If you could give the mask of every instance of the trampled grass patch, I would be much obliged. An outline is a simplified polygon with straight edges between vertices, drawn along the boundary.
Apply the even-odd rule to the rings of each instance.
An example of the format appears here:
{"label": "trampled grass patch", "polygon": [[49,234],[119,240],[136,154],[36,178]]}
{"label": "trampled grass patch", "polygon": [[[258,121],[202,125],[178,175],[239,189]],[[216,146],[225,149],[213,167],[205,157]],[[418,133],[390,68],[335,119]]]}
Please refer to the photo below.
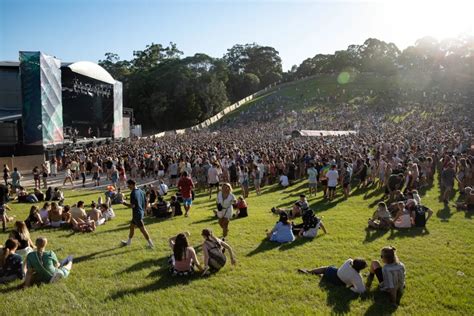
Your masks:
{"label": "trampled grass patch", "polygon": [[[423,197],[423,202],[435,212],[426,230],[416,229],[401,231],[396,230],[383,232],[365,230],[367,219],[373,212],[379,194],[358,190],[346,201],[340,199],[341,192],[333,203],[322,201],[321,194],[310,199],[310,204],[323,219],[329,233],[325,235],[321,233],[313,240],[298,240],[290,244],[279,245],[264,240],[266,229],[270,229],[278,219],[269,212],[272,206],[289,206],[306,187],[300,181],[284,191],[268,186],[260,197],[252,193],[249,199],[249,218],[231,221],[228,241],[236,250],[238,266],[227,266],[217,274],[204,278],[197,276],[187,279],[170,277],[167,268],[167,259],[171,252],[166,239],[182,231],[191,231],[190,241],[195,247],[201,244],[200,230],[211,227],[218,236],[221,232],[211,212],[216,202],[203,193],[198,195],[189,218],[180,217],[162,221],[147,218],[146,225],[156,245],[156,250],[146,250],[144,238],[138,233],[130,247],[119,247],[119,241],[127,237],[131,211],[122,206],[115,206],[117,217],[93,233],[83,234],[61,229],[45,229],[32,232],[33,239],[41,235],[49,238],[49,249],[55,250],[59,258],[74,254],[75,262],[70,277],[56,284],[30,288],[22,291],[14,290],[19,282],[0,287],[2,301],[0,315],[29,313],[38,314],[236,314],[320,314],[343,313],[377,315],[395,312],[399,314],[457,314],[474,315],[473,219],[452,207],[446,208],[438,200],[438,188],[435,184]],[[296,268],[309,268],[324,265],[340,265],[349,257],[379,258],[379,248],[386,245],[394,245],[407,270],[407,287],[401,304],[397,310],[391,308],[386,297],[373,288],[369,295],[357,296],[347,289],[323,285],[318,277],[296,274]],[[88,203],[98,197],[101,192],[83,191],[66,191],[67,203],[71,204],[81,199]],[[12,203],[13,214],[19,219],[25,219],[30,205]],[[6,240],[7,234],[2,234],[2,240]]]}

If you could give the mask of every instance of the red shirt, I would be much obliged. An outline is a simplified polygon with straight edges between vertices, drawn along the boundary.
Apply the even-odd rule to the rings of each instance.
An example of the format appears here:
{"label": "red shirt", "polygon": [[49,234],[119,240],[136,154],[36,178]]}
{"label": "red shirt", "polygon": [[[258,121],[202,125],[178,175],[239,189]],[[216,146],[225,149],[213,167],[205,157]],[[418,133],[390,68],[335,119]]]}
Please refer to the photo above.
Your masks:
{"label": "red shirt", "polygon": [[192,197],[192,189],[194,186],[194,184],[191,178],[187,177],[186,178],[182,177],[181,177],[178,182],[178,187],[180,190],[181,194],[184,199],[188,199]]}

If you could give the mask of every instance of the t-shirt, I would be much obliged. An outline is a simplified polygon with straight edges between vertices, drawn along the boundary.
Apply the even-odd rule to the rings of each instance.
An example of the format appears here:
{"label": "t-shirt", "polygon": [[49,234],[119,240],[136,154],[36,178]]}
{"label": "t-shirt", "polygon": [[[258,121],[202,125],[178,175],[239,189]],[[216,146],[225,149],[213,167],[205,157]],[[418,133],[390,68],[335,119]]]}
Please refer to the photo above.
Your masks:
{"label": "t-shirt", "polygon": [[286,225],[282,222],[278,222],[275,226],[270,240],[275,241],[280,243],[284,243],[293,241],[295,239],[294,235],[292,231],[292,225],[290,224]]}
{"label": "t-shirt", "polygon": [[83,220],[87,218],[87,215],[84,209],[83,208],[73,207],[72,207],[70,211],[73,219],[83,219]]}
{"label": "t-shirt", "polygon": [[392,289],[402,289],[405,284],[405,269],[404,264],[400,262],[400,263],[387,264],[383,266],[382,271],[383,277],[383,281],[380,285],[380,289],[386,291]]}
{"label": "t-shirt", "polygon": [[21,256],[17,254],[10,254],[6,259],[4,264],[3,267],[0,267],[0,278],[15,275],[20,279],[24,279],[24,275],[23,264]]}
{"label": "t-shirt", "polygon": [[454,186],[454,181],[456,173],[454,169],[450,168],[446,168],[448,169],[443,170],[441,174],[441,179],[442,183],[446,186]]}
{"label": "t-shirt", "polygon": [[130,197],[130,201],[132,205],[132,213],[134,218],[138,218],[140,219],[144,216],[145,198],[145,193],[140,189],[136,188],[131,192]]}
{"label": "t-shirt", "polygon": [[27,255],[27,265],[28,269],[33,268],[39,281],[42,282],[49,282],[54,273],[57,271],[56,266],[58,262],[56,255],[53,251],[47,251],[43,252],[42,256],[39,256],[38,252],[34,251]]}
{"label": "t-shirt", "polygon": [[317,177],[318,173],[316,169],[314,168],[310,168],[307,170],[308,178],[309,183],[316,183],[317,181]]}
{"label": "t-shirt", "polygon": [[361,293],[365,292],[365,287],[361,275],[352,267],[353,259],[349,259],[337,270],[337,275],[341,281],[345,283],[353,292],[357,293]]}
{"label": "t-shirt", "polygon": [[289,181],[287,176],[285,175],[281,175],[280,177],[280,181],[281,185],[285,187],[288,186],[289,186]]}
{"label": "t-shirt", "polygon": [[328,180],[328,187],[336,187],[338,181],[339,175],[337,170],[330,169],[326,174],[326,176]]}
{"label": "t-shirt", "polygon": [[181,177],[178,182],[178,186],[180,189],[181,194],[184,199],[188,199],[192,197],[192,189],[194,186],[192,179],[188,177]]}
{"label": "t-shirt", "polygon": [[210,184],[214,184],[219,182],[219,172],[217,168],[211,167],[208,171],[208,183]]}

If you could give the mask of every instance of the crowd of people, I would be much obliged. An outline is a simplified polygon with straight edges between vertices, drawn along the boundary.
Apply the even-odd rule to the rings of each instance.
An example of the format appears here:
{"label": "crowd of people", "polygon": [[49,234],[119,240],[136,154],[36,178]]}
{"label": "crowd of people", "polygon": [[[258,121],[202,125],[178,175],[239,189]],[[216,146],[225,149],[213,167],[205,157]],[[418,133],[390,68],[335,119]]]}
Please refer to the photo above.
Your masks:
{"label": "crowd of people", "polygon": [[[368,221],[368,229],[405,229],[413,227],[424,227],[434,212],[422,203],[420,191],[430,187],[436,179],[434,174],[439,174],[441,193],[439,199],[448,205],[457,190],[462,198],[454,204],[459,210],[474,211],[474,162],[471,125],[473,115],[465,105],[445,102],[433,104],[401,103],[391,107],[369,104],[342,104],[337,107],[315,106],[296,111],[277,105],[283,100],[275,98],[262,105],[265,111],[251,109],[226,122],[208,130],[161,137],[136,138],[85,147],[78,151],[63,152],[46,163],[44,167],[33,170],[35,192],[29,194],[21,185],[18,170],[11,173],[5,165],[4,179],[11,197],[21,202],[36,203],[46,201],[41,209],[33,205],[25,224],[29,228],[68,225],[79,231],[92,231],[113,217],[112,203],[121,203],[133,209],[128,240],[121,242],[126,246],[131,244],[135,228],[140,230],[150,247],[154,245],[143,221],[145,215],[163,218],[183,215],[192,217],[192,206],[196,193],[203,192],[211,198],[216,195],[214,214],[222,230],[221,238],[215,237],[209,229],[202,230],[204,265],[200,264],[195,251],[187,242],[189,234],[181,233],[168,240],[174,254],[170,260],[173,274],[187,274],[196,267],[205,274],[210,268],[219,269],[219,264],[210,262],[226,260],[213,254],[228,250],[235,264],[235,252],[226,240],[230,232],[229,226],[233,218],[249,216],[247,200],[250,194],[265,194],[265,188],[274,184],[285,189],[297,181],[307,181],[307,193],[311,197],[320,195],[328,204],[339,198],[348,200],[354,190],[371,190],[380,195],[376,211]],[[315,238],[320,228],[326,233],[326,228],[303,194],[289,209],[271,208],[280,217],[275,226],[267,232],[268,239],[277,242],[292,242],[296,237]],[[85,212],[83,201],[71,207],[64,205],[64,197],[60,188],[52,189],[48,186],[47,177],[59,175],[59,170],[65,170],[64,186],[80,181],[83,187],[89,184],[96,186],[107,185],[107,201],[91,205],[91,212]],[[383,289],[389,291],[393,302],[398,300],[398,293],[404,285],[404,266],[399,261],[393,248],[383,248],[382,252],[383,264],[374,261],[369,266],[371,276],[376,275]],[[351,284],[358,293],[365,290],[355,275],[369,265],[362,259],[349,259],[339,270],[327,266],[310,271],[315,274],[321,274],[334,282]],[[319,137],[291,137],[289,131],[296,129],[337,130],[356,130],[355,134]],[[7,203],[0,205],[3,223],[8,222]],[[131,190],[130,201],[126,200],[120,190],[127,187]],[[241,196],[237,197],[232,193],[234,188],[241,188]],[[41,184],[48,191],[41,200]],[[167,198],[168,190],[176,188],[176,193]],[[298,225],[291,221],[300,217],[304,221]],[[139,189],[140,183],[154,182]]]}

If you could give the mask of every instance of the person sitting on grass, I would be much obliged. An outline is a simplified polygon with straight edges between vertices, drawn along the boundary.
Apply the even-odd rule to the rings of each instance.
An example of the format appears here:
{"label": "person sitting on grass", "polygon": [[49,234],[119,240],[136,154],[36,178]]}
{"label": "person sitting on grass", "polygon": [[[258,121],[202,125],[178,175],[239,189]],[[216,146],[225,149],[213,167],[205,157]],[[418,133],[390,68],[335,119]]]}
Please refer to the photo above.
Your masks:
{"label": "person sitting on grass", "polygon": [[210,273],[210,271],[217,271],[221,269],[225,264],[227,259],[224,253],[227,249],[231,258],[231,264],[235,266],[236,262],[235,253],[230,245],[224,241],[214,236],[210,229],[202,229],[202,236],[204,239],[202,246],[204,257],[204,268],[203,275]]}
{"label": "person sitting on grass", "polygon": [[296,225],[292,224],[294,234],[300,237],[311,238],[316,238],[317,234],[320,227],[326,235],[327,231],[322,221],[315,214],[312,209],[307,209],[304,213],[302,217],[303,223]]}
{"label": "person sitting on grass", "polygon": [[92,209],[87,215],[87,216],[90,221],[94,221],[96,227],[101,225],[105,223],[105,219],[102,217],[102,213],[101,211],[97,206],[95,202],[91,202],[93,203],[91,205]]}
{"label": "person sitting on grass", "polygon": [[365,292],[366,288],[363,282],[361,277],[360,272],[367,267],[367,262],[363,259],[353,259],[349,258],[349,259],[345,261],[343,265],[338,268],[334,266],[327,266],[316,268],[311,270],[303,269],[298,269],[298,272],[308,274],[314,274],[323,276],[322,280],[331,284],[340,286],[344,286],[348,287],[352,291],[356,293],[361,294]]}
{"label": "person sitting on grass", "polygon": [[171,208],[172,217],[177,216],[182,216],[183,214],[182,210],[181,205],[177,199],[178,198],[174,195],[175,196],[171,196],[170,208]]}
{"label": "person sitting on grass", "polygon": [[157,218],[167,218],[171,216],[172,212],[170,209],[170,204],[165,201],[164,200],[162,196],[158,196],[157,200],[151,207],[153,216]]}
{"label": "person sitting on grass", "polygon": [[14,230],[11,232],[9,237],[14,239],[18,242],[18,246],[16,250],[16,253],[24,258],[31,252],[32,252],[35,247],[31,239],[29,231],[25,222],[20,221],[16,221]]}
{"label": "person sitting on grass", "polygon": [[398,210],[396,214],[393,219],[393,226],[396,228],[410,228],[412,227],[412,223],[413,221],[411,212],[406,209],[405,207],[405,203],[401,201],[397,203]]}
{"label": "person sitting on grass", "polygon": [[27,265],[27,271],[24,284],[24,287],[28,287],[35,283],[54,283],[64,278],[67,278],[72,268],[72,257],[70,256],[60,264],[55,253],[52,251],[46,251],[47,241],[46,237],[39,237],[36,241],[37,250],[28,254],[26,261]]}
{"label": "person sitting on grass", "polygon": [[285,243],[294,241],[295,237],[292,230],[292,226],[289,221],[288,216],[286,212],[280,212],[280,216],[279,220],[271,231],[266,230],[267,238],[271,241],[282,243]]}
{"label": "person sitting on grass", "polygon": [[465,187],[464,190],[464,200],[456,203],[454,206],[459,210],[464,210],[470,212],[474,212],[474,190],[470,187]]}
{"label": "person sitting on grass", "polygon": [[49,218],[51,227],[57,228],[60,227],[66,223],[63,219],[63,211],[62,207],[57,204],[56,202],[52,202],[51,204],[51,208]]}
{"label": "person sitting on grass", "polygon": [[248,216],[248,207],[247,203],[243,197],[244,196],[239,196],[237,200],[237,202],[234,207],[235,207],[236,211],[235,216],[237,218],[243,218]]}
{"label": "person sitting on grass", "polygon": [[26,220],[25,219],[25,223],[28,229],[35,229],[39,228],[43,226],[43,223],[41,217],[39,213],[39,209],[36,205],[32,205],[34,206],[31,206],[29,214]]}
{"label": "person sitting on grass", "polygon": [[52,200],[54,201],[58,201],[59,205],[62,205],[64,202],[65,198],[63,193],[57,186],[54,190]]}
{"label": "person sitting on grass", "polygon": [[385,202],[379,202],[377,209],[374,213],[371,219],[370,217],[368,221],[368,226],[369,228],[380,229],[388,229],[390,228],[392,224],[391,215],[389,211]]}
{"label": "person sitting on grass", "polygon": [[370,288],[375,275],[379,282],[379,289],[390,294],[390,302],[395,305],[399,305],[405,286],[405,266],[399,259],[396,253],[396,249],[390,246],[382,248],[381,253],[382,264],[377,260],[372,261],[370,267],[370,273],[368,277],[366,285],[367,289],[371,289]]}
{"label": "person sitting on grass", "polygon": [[50,215],[50,211],[51,207],[49,202],[45,202],[43,206],[39,211],[40,216],[43,223],[43,226],[50,226],[50,221],[49,219]]}
{"label": "person sitting on grass", "polygon": [[169,239],[169,245],[173,252],[173,254],[170,259],[170,271],[173,276],[187,276],[193,274],[196,266],[201,272],[203,270],[201,266],[197,257],[196,252],[193,247],[189,246],[187,237],[191,236],[189,232],[183,232],[185,233],[180,233],[176,236]]}
{"label": "person sitting on grass", "polygon": [[292,208],[293,209],[282,209],[273,207],[271,210],[274,214],[278,214],[282,212],[284,212],[288,214],[289,218],[293,218],[301,216],[309,207],[309,205],[305,195],[301,193],[299,200],[295,202]]}
{"label": "person sitting on grass", "polygon": [[15,253],[19,245],[19,243],[15,239],[9,238],[5,243],[3,250],[3,252],[0,256],[0,284],[4,284],[18,279],[22,280],[24,278],[25,274],[23,267],[23,260],[21,256]]}
{"label": "person sitting on grass", "polygon": [[109,221],[115,218],[115,214],[112,208],[105,203],[101,203],[103,204],[100,204],[101,217],[105,219],[105,221]]}
{"label": "person sitting on grass", "polygon": [[406,203],[406,208],[411,214],[413,225],[415,227],[424,227],[427,225],[426,224],[433,214],[433,211],[427,207],[423,205],[419,205],[415,200],[412,199],[408,199]]}
{"label": "person sitting on grass", "polygon": [[35,188],[34,190],[34,194],[38,202],[42,202],[45,201],[45,196],[43,192],[38,188]]}

